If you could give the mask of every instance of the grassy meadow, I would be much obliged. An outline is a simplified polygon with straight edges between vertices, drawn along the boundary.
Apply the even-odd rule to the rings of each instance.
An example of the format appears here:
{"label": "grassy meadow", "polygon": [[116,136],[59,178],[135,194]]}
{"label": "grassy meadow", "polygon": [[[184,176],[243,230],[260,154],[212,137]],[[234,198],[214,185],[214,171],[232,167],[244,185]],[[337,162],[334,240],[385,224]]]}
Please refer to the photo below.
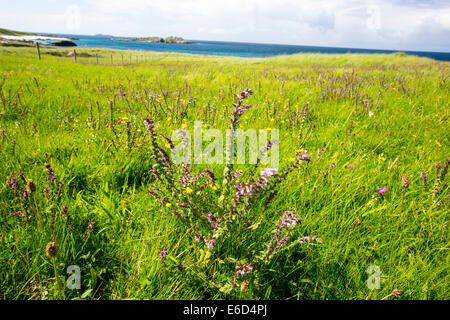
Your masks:
{"label": "grassy meadow", "polygon": [[[268,58],[242,58],[95,49],[77,49],[77,64],[69,49],[42,48],[40,62],[33,47],[0,47],[0,299],[369,299],[449,299],[449,179],[447,173],[449,162],[450,64],[398,53],[389,55],[366,54],[301,54]],[[202,121],[204,127],[224,131],[230,128],[279,130],[280,168],[277,175],[264,179],[255,165],[193,164],[189,166],[174,165],[167,156],[170,152],[172,131],[183,127],[193,133],[194,121]],[[68,266],[80,266],[81,289],[68,290]],[[379,287],[366,286],[375,269],[380,278]]]}

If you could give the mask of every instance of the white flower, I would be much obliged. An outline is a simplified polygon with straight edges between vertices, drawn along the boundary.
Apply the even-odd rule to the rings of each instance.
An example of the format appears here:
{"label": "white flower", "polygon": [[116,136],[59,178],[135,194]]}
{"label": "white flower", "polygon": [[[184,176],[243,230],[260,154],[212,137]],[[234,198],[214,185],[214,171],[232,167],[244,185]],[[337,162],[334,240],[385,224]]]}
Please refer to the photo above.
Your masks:
{"label": "white flower", "polygon": [[369,111],[369,117],[373,117],[374,115],[375,114],[371,111]]}

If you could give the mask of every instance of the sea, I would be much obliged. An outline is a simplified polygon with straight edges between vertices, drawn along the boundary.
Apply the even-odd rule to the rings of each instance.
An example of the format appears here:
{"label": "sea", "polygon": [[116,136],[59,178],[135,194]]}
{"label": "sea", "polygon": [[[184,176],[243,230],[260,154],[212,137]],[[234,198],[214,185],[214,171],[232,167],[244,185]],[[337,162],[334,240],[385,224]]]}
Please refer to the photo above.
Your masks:
{"label": "sea", "polygon": [[134,50],[183,53],[222,56],[249,57],[266,57],[299,53],[326,53],[331,54],[354,53],[392,53],[401,51],[407,54],[431,58],[437,60],[446,61],[450,61],[450,52],[445,52],[390,50],[379,50],[354,48],[332,47],[307,46],[297,45],[273,44],[237,42],[210,41],[200,40],[190,40],[194,43],[184,44],[160,43],[130,42],[124,41],[114,41],[114,36],[101,35],[95,36],[63,34],[40,34],[46,36],[53,35],[51,36],[77,38],[73,41],[81,48],[104,48],[128,50]]}

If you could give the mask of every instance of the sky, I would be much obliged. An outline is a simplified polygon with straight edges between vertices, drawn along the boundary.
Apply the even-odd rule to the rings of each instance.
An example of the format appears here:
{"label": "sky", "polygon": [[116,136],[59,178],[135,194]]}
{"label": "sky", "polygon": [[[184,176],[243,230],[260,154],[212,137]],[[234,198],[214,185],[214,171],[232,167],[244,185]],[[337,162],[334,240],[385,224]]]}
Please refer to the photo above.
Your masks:
{"label": "sky", "polygon": [[450,0],[277,0],[99,0],[82,0],[76,1],[54,0],[1,0],[0,27],[22,31],[48,33],[93,35],[98,33],[119,36],[180,36],[186,39],[247,42],[377,49],[450,52]]}

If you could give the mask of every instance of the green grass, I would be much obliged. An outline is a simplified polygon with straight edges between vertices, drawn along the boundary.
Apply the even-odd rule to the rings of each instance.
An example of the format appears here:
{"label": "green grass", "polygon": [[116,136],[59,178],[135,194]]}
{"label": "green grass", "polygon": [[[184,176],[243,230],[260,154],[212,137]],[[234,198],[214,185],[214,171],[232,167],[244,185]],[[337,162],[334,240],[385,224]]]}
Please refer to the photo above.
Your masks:
{"label": "green grass", "polygon": [[[400,299],[449,299],[448,178],[442,172],[449,156],[449,63],[400,54],[344,54],[340,55],[302,54],[269,58],[242,58],[95,49],[77,49],[77,64],[66,49],[41,48],[42,61],[36,59],[36,49],[0,47],[0,99],[0,153],[0,291],[2,299],[70,299],[74,298],[103,299],[383,299],[396,288],[404,291]],[[308,167],[293,172],[283,184],[278,196],[264,213],[264,220],[252,239],[226,247],[206,258],[195,248],[175,217],[146,192],[152,183],[148,171],[153,165],[142,119],[152,115],[159,132],[169,135],[184,124],[190,131],[197,119],[223,131],[227,128],[235,95],[248,86],[255,92],[247,101],[254,106],[241,119],[242,128],[278,128],[280,132],[280,168],[288,166],[296,149],[305,148],[312,157]],[[219,257],[243,256],[269,235],[284,210],[294,210],[302,220],[296,232],[297,236],[319,236],[323,243],[298,245],[281,253],[250,283],[248,290],[219,290],[218,282],[227,283],[232,265]],[[12,171],[21,173],[36,184],[36,191],[25,202],[5,184]],[[62,192],[46,197],[43,190],[50,187],[44,166],[47,162],[65,184]],[[65,289],[66,269],[70,265],[81,266],[82,290]],[[373,264],[381,269],[381,288],[371,290],[365,285],[369,275],[366,271]],[[128,117],[132,130],[136,129],[136,140],[132,148],[126,126],[117,122],[118,117]],[[59,251],[53,259],[45,256],[45,246],[52,241],[56,242]],[[315,121],[300,114],[306,101]],[[170,258],[164,261],[158,258],[161,248],[167,248]],[[409,175],[410,187],[402,188],[402,174]],[[382,197],[377,194],[378,187],[387,187],[390,191]],[[213,172],[221,176],[223,165],[212,165]],[[427,185],[422,184],[420,172],[427,172]],[[27,217],[9,216],[20,209]],[[61,211],[63,205],[68,207],[68,220]],[[112,116],[108,99],[115,100]],[[178,272],[174,264],[183,264],[183,272]],[[86,233],[90,220],[94,223],[92,231]],[[116,135],[107,126],[114,123]]]}
{"label": "green grass", "polygon": [[17,31],[3,28],[0,28],[0,35],[11,35],[15,36],[28,35],[36,35],[33,33]]}

